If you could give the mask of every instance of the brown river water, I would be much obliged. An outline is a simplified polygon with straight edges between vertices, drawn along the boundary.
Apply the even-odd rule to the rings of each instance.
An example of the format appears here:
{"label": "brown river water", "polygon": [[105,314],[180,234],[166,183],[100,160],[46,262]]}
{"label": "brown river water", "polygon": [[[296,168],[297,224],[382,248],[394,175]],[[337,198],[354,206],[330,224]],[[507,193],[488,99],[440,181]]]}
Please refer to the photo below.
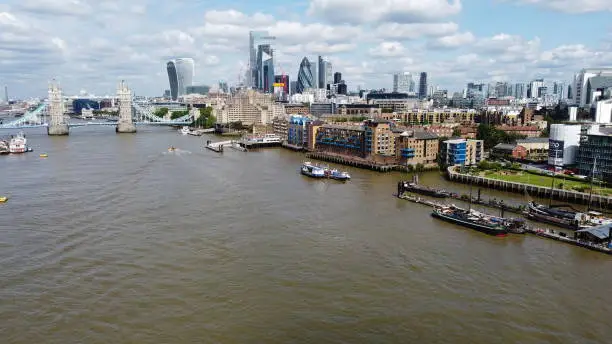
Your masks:
{"label": "brown river water", "polygon": [[[168,128],[140,127],[136,135],[117,135],[111,127],[72,129],[70,137],[48,137],[43,130],[30,130],[27,139],[36,152],[17,156],[0,156],[0,195],[12,197],[0,207],[0,343],[378,343],[609,343],[611,336],[612,259],[603,254],[532,236],[492,237],[432,218],[429,208],[395,198],[396,182],[407,175],[398,173],[382,174],[348,167],[353,179],[346,183],[308,179],[297,172],[304,156],[278,147],[245,153],[226,149],[222,155],[202,149],[206,137],[183,136]],[[466,186],[444,181],[436,171],[423,174],[420,182],[465,193]],[[484,195],[522,203],[522,196],[485,190]],[[171,144],[179,149],[172,154],[166,150]]]}

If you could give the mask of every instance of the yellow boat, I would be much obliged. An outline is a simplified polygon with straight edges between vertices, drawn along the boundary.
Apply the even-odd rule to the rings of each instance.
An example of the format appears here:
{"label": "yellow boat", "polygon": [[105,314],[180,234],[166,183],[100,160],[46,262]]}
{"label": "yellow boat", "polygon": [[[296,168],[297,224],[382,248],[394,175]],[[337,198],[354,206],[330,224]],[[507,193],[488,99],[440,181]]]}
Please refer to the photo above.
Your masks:
{"label": "yellow boat", "polygon": [[39,157],[44,158],[48,157],[48,154],[44,153],[42,154],[40,154]]}
{"label": "yellow boat", "polygon": [[7,201],[8,199],[8,197],[0,197],[0,203],[3,203]]}

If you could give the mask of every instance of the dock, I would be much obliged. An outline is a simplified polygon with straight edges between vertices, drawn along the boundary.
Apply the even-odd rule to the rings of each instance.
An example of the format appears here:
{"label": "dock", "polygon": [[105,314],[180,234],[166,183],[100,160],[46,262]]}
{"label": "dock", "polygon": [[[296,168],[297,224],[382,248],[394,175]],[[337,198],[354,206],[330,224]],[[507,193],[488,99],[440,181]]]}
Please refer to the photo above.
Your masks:
{"label": "dock", "polygon": [[612,256],[612,249],[608,248],[604,246],[594,244],[586,241],[574,239],[567,236],[562,232],[556,232],[550,229],[530,228],[525,230],[526,232],[540,237],[562,242],[572,245],[607,254]]}
{"label": "dock", "polygon": [[350,157],[346,156],[329,154],[321,152],[310,152],[306,154],[306,158],[313,159],[330,162],[361,168],[368,169],[380,172],[389,172],[395,170],[397,167],[397,165],[391,164],[385,164],[371,160],[363,159],[355,157]]}
{"label": "dock", "polygon": [[[568,237],[564,232],[556,231],[551,229],[541,228],[531,228],[527,225],[523,233],[535,235],[542,238],[549,239],[580,247],[605,254],[612,255],[612,249],[601,245],[597,245],[586,241]],[[404,195],[395,195],[401,199],[431,207],[439,207],[444,205],[444,204],[412,195],[402,194]]]}

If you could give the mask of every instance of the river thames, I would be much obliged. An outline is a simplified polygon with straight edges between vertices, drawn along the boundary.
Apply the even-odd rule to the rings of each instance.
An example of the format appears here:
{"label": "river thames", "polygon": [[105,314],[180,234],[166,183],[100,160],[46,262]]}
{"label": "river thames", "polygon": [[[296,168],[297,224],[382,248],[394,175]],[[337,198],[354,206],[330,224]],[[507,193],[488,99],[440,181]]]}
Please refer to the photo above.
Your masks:
{"label": "river thames", "polygon": [[[183,136],[168,128],[139,127],[138,134],[116,135],[112,127],[92,128],[73,128],[69,137],[48,137],[43,129],[26,131],[33,153],[0,157],[0,194],[11,198],[0,206],[0,342],[4,344],[39,343],[526,343],[608,343],[610,339],[612,261],[609,256],[533,236],[492,237],[431,218],[429,208],[393,197],[401,173],[382,174],[348,167],[353,179],[346,183],[308,179],[297,172],[303,155],[274,147],[246,153],[226,149],[222,155],[202,149],[206,137]],[[465,192],[465,186],[444,181],[436,171],[421,176],[422,183]],[[483,190],[483,194],[520,202],[521,196]],[[179,149],[172,154],[166,150],[171,144]]]}

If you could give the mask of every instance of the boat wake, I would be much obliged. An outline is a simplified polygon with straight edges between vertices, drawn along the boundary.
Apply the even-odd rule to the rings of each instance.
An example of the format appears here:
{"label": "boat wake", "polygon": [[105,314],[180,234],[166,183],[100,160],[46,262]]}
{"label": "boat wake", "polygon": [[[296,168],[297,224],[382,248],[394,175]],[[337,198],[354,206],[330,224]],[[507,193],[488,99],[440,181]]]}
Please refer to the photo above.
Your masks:
{"label": "boat wake", "polygon": [[176,148],[175,149],[162,152],[163,155],[187,155],[192,154],[192,152],[187,150],[184,150]]}

